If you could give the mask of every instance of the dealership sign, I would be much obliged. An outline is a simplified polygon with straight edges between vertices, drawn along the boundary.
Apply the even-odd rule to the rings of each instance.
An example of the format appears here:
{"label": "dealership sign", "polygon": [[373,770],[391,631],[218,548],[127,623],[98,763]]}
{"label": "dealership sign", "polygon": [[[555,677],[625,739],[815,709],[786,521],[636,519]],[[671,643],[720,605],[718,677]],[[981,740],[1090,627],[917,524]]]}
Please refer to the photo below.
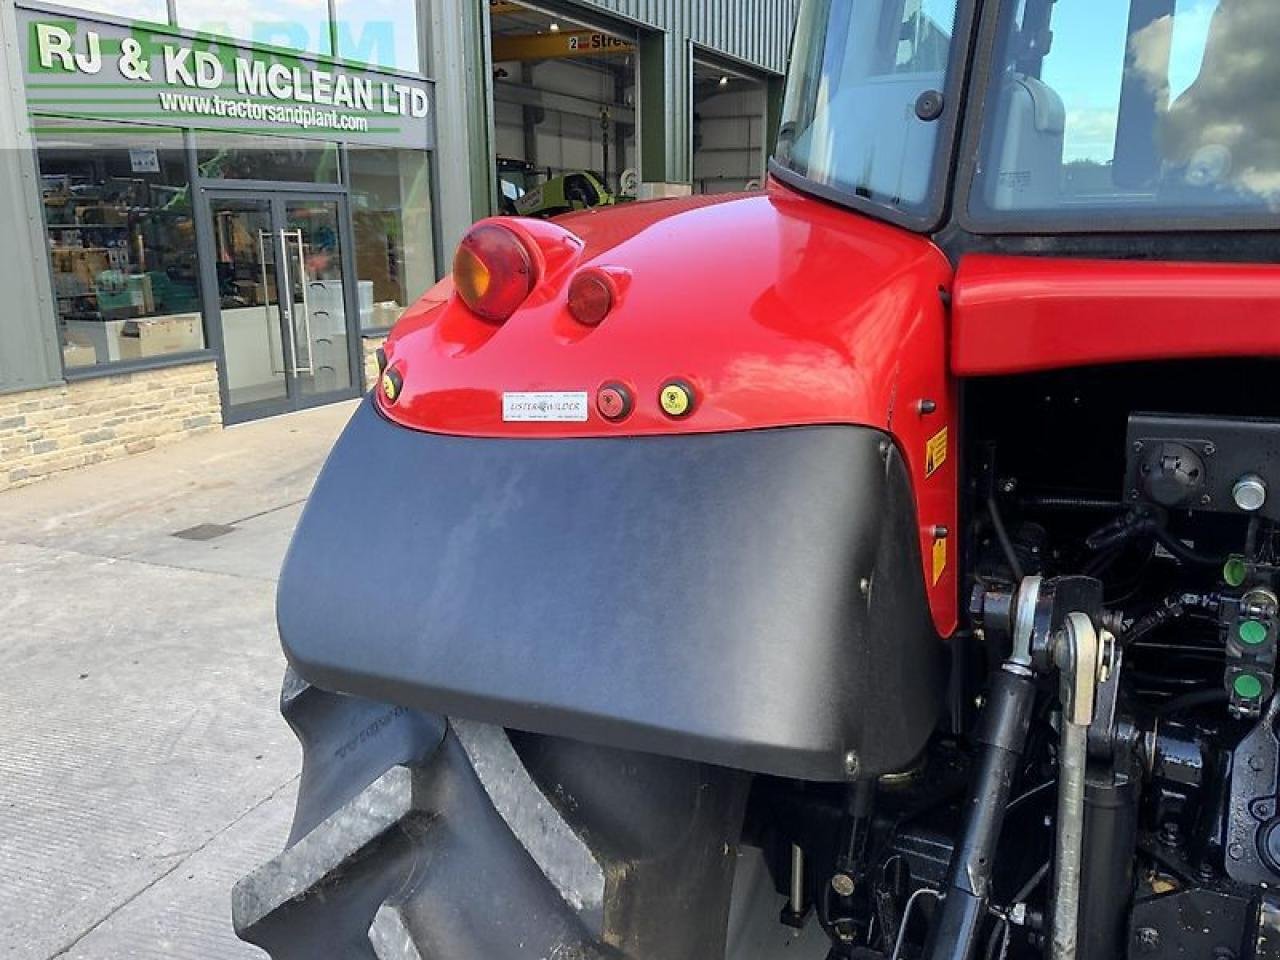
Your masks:
{"label": "dealership sign", "polygon": [[319,61],[285,52],[242,46],[220,38],[183,36],[168,28],[147,24],[123,26],[19,10],[29,110],[41,114],[296,136],[417,148],[433,147],[434,97],[430,82]]}

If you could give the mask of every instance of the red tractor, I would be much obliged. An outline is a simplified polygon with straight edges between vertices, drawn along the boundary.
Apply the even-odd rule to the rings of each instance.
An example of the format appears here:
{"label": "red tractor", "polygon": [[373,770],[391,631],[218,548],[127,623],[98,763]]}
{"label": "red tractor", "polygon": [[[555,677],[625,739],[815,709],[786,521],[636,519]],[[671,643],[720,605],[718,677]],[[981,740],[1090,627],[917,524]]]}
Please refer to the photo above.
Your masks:
{"label": "red tractor", "polygon": [[461,243],[451,276],[408,311],[386,343],[380,381],[334,448],[299,525],[279,583],[279,628],[289,662],[281,708],[305,749],[296,818],[284,853],[241,881],[233,896],[237,932],[279,958],[758,960],[765,958],[1280,958],[1280,701],[1275,685],[1280,581],[1280,3],[1255,0],[810,0],[802,7],[769,187],[763,194],[654,202],[542,221],[515,218],[478,222]]}

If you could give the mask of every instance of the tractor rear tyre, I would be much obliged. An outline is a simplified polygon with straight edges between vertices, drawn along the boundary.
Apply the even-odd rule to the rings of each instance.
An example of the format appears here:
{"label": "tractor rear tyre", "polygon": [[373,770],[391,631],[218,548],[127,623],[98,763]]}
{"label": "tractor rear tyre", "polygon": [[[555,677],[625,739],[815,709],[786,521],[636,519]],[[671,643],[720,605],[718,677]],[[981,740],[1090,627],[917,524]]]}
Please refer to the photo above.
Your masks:
{"label": "tractor rear tyre", "polygon": [[735,861],[748,784],[745,776],[716,767],[513,732],[326,691],[306,683],[291,670],[286,674],[280,708],[303,747],[303,767],[292,828],[283,853],[238,882],[232,896],[236,933],[281,960],[341,957],[386,960],[700,960],[723,956]]}

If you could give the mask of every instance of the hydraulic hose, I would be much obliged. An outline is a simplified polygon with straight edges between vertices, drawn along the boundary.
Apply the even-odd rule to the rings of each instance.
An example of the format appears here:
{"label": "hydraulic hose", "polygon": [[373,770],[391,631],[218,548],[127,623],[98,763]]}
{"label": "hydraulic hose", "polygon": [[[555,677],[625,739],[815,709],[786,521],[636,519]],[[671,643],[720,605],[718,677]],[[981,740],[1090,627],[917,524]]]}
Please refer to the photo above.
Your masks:
{"label": "hydraulic hose", "polygon": [[987,500],[987,506],[996,536],[1014,577],[1015,583],[1020,583],[1025,576],[994,496],[990,496]]}
{"label": "hydraulic hose", "polygon": [[1107,524],[1088,536],[1084,544],[1095,553],[1124,544],[1140,536],[1152,536],[1172,555],[1185,564],[1198,566],[1221,567],[1227,558],[1223,556],[1213,556],[1202,554],[1190,548],[1168,531],[1160,517],[1147,512],[1136,510]]}
{"label": "hydraulic hose", "polygon": [[996,853],[1014,781],[1028,734],[1036,687],[1028,668],[1008,661],[992,676],[987,705],[976,739],[982,748],[974,771],[973,786],[967,801],[964,832],[951,858],[940,914],[932,928],[924,954],[930,960],[972,960],[990,902],[992,876]]}

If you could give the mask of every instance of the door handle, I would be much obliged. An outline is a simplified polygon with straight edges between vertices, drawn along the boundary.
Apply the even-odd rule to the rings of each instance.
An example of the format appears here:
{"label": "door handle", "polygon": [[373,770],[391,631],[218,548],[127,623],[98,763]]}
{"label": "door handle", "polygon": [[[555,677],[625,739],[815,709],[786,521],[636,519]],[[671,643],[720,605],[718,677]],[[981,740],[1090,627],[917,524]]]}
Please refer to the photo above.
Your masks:
{"label": "door handle", "polygon": [[[267,267],[268,263],[266,255],[266,241],[271,235],[270,231],[258,230],[258,236],[264,313],[268,330],[268,351],[273,374],[285,374],[284,360],[282,356],[278,367],[274,346],[274,341],[269,332],[272,319],[270,297],[270,286]],[[277,304],[277,311],[284,311],[283,301]],[[286,311],[284,319],[289,319]]]}
{"label": "door handle", "polygon": [[[301,229],[291,231],[280,228],[280,236],[284,254],[284,263],[286,287],[289,293],[289,308],[285,318],[289,321],[289,330],[292,365],[292,375],[297,376],[304,373],[314,374],[314,343],[311,333],[311,321],[303,234]],[[293,294],[288,265],[290,240],[296,242],[297,247],[302,316],[303,333],[307,341],[306,354],[307,361],[305,367],[299,363],[297,341],[299,332],[293,321]]]}
{"label": "door handle", "polygon": [[285,325],[285,334],[288,339],[291,375],[297,377],[302,371],[298,364],[297,333],[292,314],[293,298],[292,280],[289,267],[289,252],[288,231],[280,227],[279,232],[282,253],[281,266],[283,286],[286,296],[281,301],[281,310]]}

